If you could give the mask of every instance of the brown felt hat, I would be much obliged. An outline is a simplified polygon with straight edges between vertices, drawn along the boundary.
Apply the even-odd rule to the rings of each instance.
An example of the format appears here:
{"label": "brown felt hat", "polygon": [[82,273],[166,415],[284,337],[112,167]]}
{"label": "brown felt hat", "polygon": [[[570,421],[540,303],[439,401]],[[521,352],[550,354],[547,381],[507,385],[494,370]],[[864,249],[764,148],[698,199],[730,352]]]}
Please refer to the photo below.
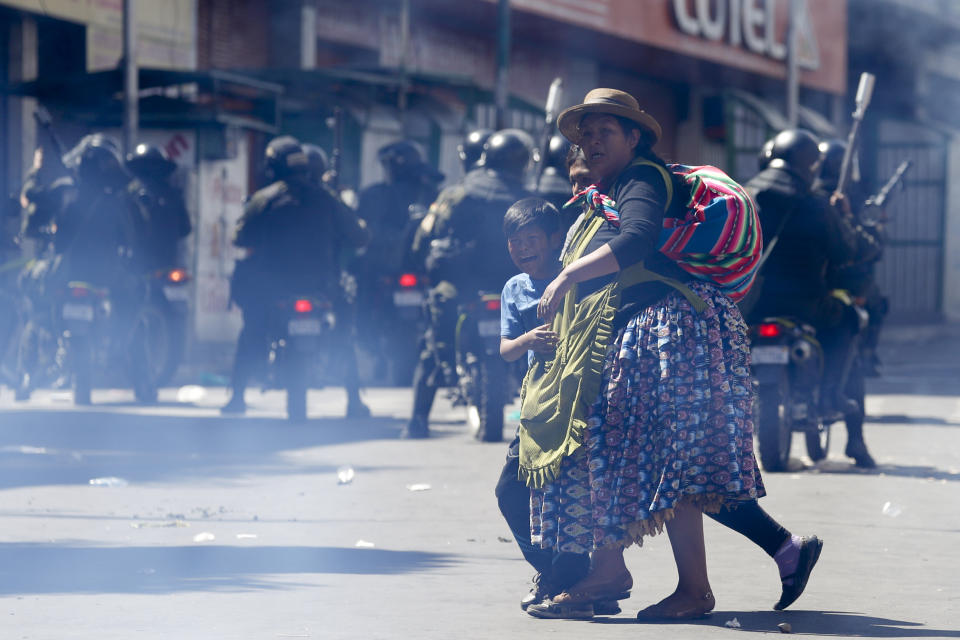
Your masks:
{"label": "brown felt hat", "polygon": [[558,128],[565,137],[576,145],[579,141],[579,126],[583,116],[593,113],[602,113],[625,118],[636,123],[653,134],[654,142],[660,139],[662,132],[660,124],[651,116],[639,108],[637,100],[628,93],[614,89],[606,88],[596,88],[587,93],[582,104],[570,107],[562,112],[558,118]]}

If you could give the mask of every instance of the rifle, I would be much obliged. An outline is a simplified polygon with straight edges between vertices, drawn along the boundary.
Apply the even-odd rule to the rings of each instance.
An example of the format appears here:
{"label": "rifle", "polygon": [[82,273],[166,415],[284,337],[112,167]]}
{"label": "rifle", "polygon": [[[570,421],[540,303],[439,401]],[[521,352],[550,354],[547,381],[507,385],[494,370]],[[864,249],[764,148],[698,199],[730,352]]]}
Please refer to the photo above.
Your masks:
{"label": "rifle", "polygon": [[552,135],[555,128],[559,105],[562,98],[562,78],[556,77],[551,83],[545,105],[545,120],[543,130],[541,136],[540,157],[536,180],[533,188],[538,188],[546,167],[546,160]]}
{"label": "rifle", "polygon": [[64,163],[63,158],[65,152],[62,143],[53,128],[51,115],[47,109],[39,104],[32,114],[39,129],[47,134],[56,156],[56,162],[63,170],[68,170]]}
{"label": "rifle", "polygon": [[912,165],[912,160],[904,160],[898,167],[890,178],[880,190],[877,194],[871,196],[864,202],[864,212],[870,209],[874,209],[882,215],[875,214],[868,217],[867,221],[876,223],[885,219],[883,212],[887,200],[892,192],[901,182],[906,173]]}
{"label": "rifle", "polygon": [[892,190],[898,186],[906,173],[912,165],[912,160],[904,160],[898,167],[891,177],[878,193],[870,197],[866,200],[865,205],[879,208],[883,208]]}
{"label": "rifle", "polygon": [[860,125],[864,117],[865,112],[871,100],[876,77],[864,71],[860,77],[855,103],[856,107],[852,115],[853,121],[848,137],[846,149],[842,161],[838,182],[833,196],[842,196],[850,172],[852,156],[855,152],[859,136]]}

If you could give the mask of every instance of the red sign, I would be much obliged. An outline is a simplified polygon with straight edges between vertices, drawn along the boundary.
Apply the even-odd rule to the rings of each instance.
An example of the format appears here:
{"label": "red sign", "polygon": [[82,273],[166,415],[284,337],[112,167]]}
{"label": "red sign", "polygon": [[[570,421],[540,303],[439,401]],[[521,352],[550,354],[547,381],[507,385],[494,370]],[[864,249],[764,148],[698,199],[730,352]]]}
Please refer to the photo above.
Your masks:
{"label": "red sign", "polygon": [[[512,8],[611,34],[618,37],[670,51],[771,77],[786,77],[786,35],[790,0],[511,0]],[[801,85],[840,94],[845,93],[847,86],[847,0],[796,0],[798,4],[798,45]]]}

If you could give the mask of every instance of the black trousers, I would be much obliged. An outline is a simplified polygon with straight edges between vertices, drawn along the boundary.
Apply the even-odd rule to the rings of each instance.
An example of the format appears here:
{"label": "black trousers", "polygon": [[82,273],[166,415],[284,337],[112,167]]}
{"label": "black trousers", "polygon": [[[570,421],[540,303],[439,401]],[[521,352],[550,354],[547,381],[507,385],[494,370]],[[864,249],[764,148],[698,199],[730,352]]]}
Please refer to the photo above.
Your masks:
{"label": "black trousers", "polygon": [[[551,549],[542,549],[530,541],[530,490],[519,478],[519,440],[517,436],[510,445],[495,491],[499,507],[526,561],[541,575],[550,576],[552,582],[562,589],[572,585],[587,574],[589,563],[586,555],[566,552],[556,553]],[[767,513],[756,500],[746,502],[739,503],[733,508],[724,508],[717,514],[705,514],[720,524],[746,537],[772,558],[791,534]]]}
{"label": "black trousers", "polygon": [[450,283],[442,282],[429,291],[426,304],[427,326],[420,341],[421,353],[413,375],[413,392],[414,398],[411,422],[426,425],[437,392],[447,376],[442,369],[446,368],[452,371],[455,366],[455,346],[459,299],[455,288]]}

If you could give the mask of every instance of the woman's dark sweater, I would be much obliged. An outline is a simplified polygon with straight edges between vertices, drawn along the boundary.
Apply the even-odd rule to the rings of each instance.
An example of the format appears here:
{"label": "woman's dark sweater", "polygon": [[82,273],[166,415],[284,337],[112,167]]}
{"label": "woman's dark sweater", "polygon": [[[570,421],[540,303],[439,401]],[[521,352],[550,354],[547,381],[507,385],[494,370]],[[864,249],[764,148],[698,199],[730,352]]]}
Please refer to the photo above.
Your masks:
{"label": "woman's dark sweater", "polygon": [[[591,240],[583,254],[587,255],[606,244],[610,246],[621,270],[643,261],[647,269],[682,282],[689,282],[692,278],[671,260],[658,251],[658,240],[662,229],[667,192],[663,174],[653,167],[640,165],[628,167],[616,178],[606,194],[613,199],[620,214],[620,229],[606,221]],[[655,281],[636,285],[623,290],[620,308],[615,320],[615,328],[622,328],[630,318],[675,290],[668,285]],[[617,274],[613,273],[578,284],[578,298],[581,299],[613,281]],[[676,193],[676,189],[666,216],[683,217],[685,195]]]}

